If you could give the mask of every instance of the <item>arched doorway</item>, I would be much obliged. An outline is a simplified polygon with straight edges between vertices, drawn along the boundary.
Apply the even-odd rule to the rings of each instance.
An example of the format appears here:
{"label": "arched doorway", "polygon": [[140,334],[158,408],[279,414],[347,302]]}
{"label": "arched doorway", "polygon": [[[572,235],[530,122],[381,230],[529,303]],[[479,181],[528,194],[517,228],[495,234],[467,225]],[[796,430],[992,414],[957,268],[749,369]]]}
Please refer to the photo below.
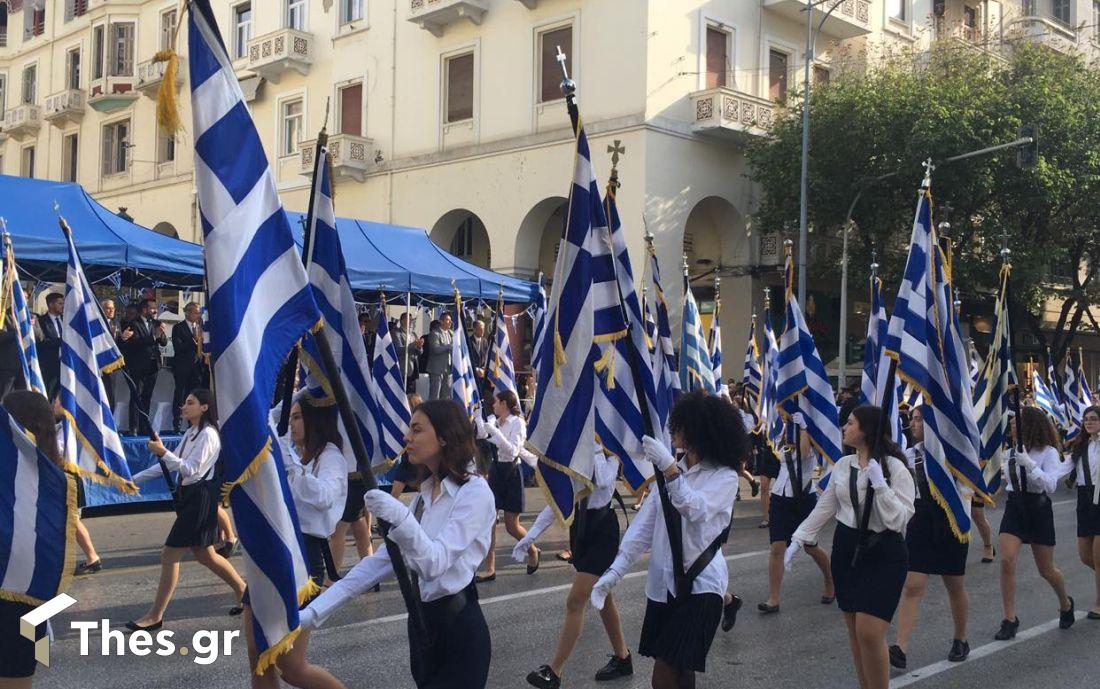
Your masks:
{"label": "arched doorway", "polygon": [[540,200],[527,214],[521,224],[517,233],[515,260],[515,272],[523,277],[534,278],[541,272],[547,281],[552,278],[557,249],[564,220],[568,199],[557,196]]}
{"label": "arched doorway", "polygon": [[431,240],[455,256],[487,269],[491,267],[491,253],[488,235],[484,224],[477,215],[466,209],[455,209],[444,214],[435,224],[430,233]]}
{"label": "arched doorway", "polygon": [[172,224],[165,221],[163,221],[156,224],[152,229],[156,232],[163,235],[174,238],[178,238],[179,237],[178,233]]}

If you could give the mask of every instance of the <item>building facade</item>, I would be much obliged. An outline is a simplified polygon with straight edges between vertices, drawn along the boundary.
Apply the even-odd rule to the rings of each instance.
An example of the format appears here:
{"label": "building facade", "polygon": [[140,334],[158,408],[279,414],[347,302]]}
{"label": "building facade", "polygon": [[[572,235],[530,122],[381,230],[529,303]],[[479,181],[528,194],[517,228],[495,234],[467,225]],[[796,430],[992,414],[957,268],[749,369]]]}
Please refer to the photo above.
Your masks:
{"label": "building facade", "polygon": [[[715,272],[722,277],[725,352],[741,352],[749,320],[783,256],[776,228],[753,229],[748,221],[758,201],[744,156],[745,141],[764,135],[788,93],[802,88],[807,0],[213,0],[214,10],[288,209],[305,209],[316,134],[325,124],[335,160],[337,214],[423,228],[445,249],[488,268],[525,277],[551,273],[570,180],[572,135],[559,84],[558,47],[566,54],[599,175],[610,173],[610,149],[620,150],[618,201],[636,270],[642,269],[644,229],[652,232],[670,297],[678,297],[682,257],[704,303]],[[172,46],[180,16],[179,0],[0,0],[0,173],[78,182],[110,209],[121,209],[145,226],[189,240],[199,240],[191,132],[166,137],[155,126],[155,97],[164,73],[152,56]],[[810,78],[820,82],[845,66],[841,48],[889,42],[914,43],[949,34],[983,49],[1014,27],[1027,27],[1029,40],[1095,42],[1100,0],[839,0],[818,35]],[[175,41],[182,57],[179,84],[184,123],[190,123],[185,36]],[[815,24],[833,4],[814,3]]]}

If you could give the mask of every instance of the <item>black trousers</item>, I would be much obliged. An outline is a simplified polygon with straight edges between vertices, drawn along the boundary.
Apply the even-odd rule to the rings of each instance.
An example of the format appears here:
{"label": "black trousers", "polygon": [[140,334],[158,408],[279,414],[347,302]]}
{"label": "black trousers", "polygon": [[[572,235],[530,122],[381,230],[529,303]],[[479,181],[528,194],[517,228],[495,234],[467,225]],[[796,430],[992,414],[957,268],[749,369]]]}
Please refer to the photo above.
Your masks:
{"label": "black trousers", "polygon": [[157,369],[133,378],[137,388],[137,400],[131,394],[130,407],[130,428],[136,431],[138,435],[151,435],[150,419],[145,415],[151,413],[150,407],[157,376]]}
{"label": "black trousers", "polygon": [[115,411],[115,405],[116,403],[114,387],[116,378],[118,371],[116,371],[102,376],[102,380],[106,393],[108,404],[113,414]]}

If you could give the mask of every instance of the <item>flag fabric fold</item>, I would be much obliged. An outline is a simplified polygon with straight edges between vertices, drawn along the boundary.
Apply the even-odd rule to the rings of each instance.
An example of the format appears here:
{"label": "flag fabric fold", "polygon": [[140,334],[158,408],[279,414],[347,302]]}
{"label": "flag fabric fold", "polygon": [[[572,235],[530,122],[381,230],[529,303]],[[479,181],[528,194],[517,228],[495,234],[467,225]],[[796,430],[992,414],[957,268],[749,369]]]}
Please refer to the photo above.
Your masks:
{"label": "flag fabric fold", "polygon": [[974,389],[974,412],[981,440],[979,459],[983,466],[983,472],[989,493],[995,493],[1000,487],[1004,445],[1007,437],[1009,412],[1011,405],[1011,395],[1016,383],[1011,355],[1011,332],[1007,304],[1007,288],[1010,270],[1007,265],[1002,267],[999,290],[994,311],[996,321],[991,346]]}
{"label": "flag fabric fold", "polygon": [[465,333],[464,320],[464,312],[460,295],[456,289],[455,300],[454,329],[451,354],[451,383],[452,399],[462,405],[469,417],[473,419],[475,414],[480,414],[482,401],[478,387]]}
{"label": "flag fabric fold", "polygon": [[716,394],[713,366],[707,344],[707,338],[702,323],[700,313],[685,271],[684,280],[684,296],[682,306],[682,322],[679,366],[680,386],[683,391],[703,390],[711,394]]}
{"label": "flag fabric fold", "polygon": [[3,283],[8,305],[0,316],[0,328],[9,313],[15,328],[18,341],[18,352],[23,379],[27,389],[33,390],[42,394],[47,395],[46,386],[41,372],[32,322],[32,316],[27,304],[24,292],[19,279],[13,250],[9,236],[5,234],[4,241],[5,248],[4,271],[5,276]]}
{"label": "flag fabric fold", "polygon": [[729,399],[729,388],[724,382],[722,371],[722,355],[720,319],[721,301],[720,295],[716,289],[714,311],[708,335],[712,373],[716,394]]}
{"label": "flag fabric fold", "polygon": [[498,302],[495,320],[493,344],[486,373],[493,385],[496,392],[510,391],[518,395],[508,329],[502,300]]}
{"label": "flag fabric fold", "polygon": [[757,320],[755,312],[751,319],[748,340],[744,357],[742,380],[743,398],[743,406],[754,420],[754,427],[759,424],[761,418],[760,405],[764,376],[761,361],[761,356],[756,334]]}
{"label": "flag fabric fold", "polygon": [[655,321],[655,335],[653,339],[654,350],[652,354],[658,407],[656,413],[658,417],[667,419],[676,398],[680,393],[679,367],[676,353],[673,347],[668,305],[662,284],[659,264],[651,237],[647,241],[647,247],[649,271],[648,285],[652,286]]}
{"label": "flag fabric fold", "polygon": [[372,390],[376,395],[376,406],[379,442],[381,454],[377,461],[372,461],[372,468],[377,473],[390,469],[404,450],[404,440],[411,418],[407,395],[395,344],[390,331],[385,312],[381,311],[377,320],[377,327],[372,366]]}

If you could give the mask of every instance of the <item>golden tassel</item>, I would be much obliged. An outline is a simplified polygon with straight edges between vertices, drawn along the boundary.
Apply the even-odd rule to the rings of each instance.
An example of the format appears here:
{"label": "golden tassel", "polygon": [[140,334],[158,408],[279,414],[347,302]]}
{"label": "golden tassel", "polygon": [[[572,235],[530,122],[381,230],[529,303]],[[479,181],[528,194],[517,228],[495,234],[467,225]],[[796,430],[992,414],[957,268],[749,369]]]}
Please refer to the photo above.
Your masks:
{"label": "golden tassel", "polygon": [[159,86],[156,101],[156,117],[158,126],[163,133],[169,136],[173,135],[182,129],[176,85],[179,63],[179,58],[174,49],[170,48],[156,53],[152,62],[165,62],[166,66],[162,80]]}

